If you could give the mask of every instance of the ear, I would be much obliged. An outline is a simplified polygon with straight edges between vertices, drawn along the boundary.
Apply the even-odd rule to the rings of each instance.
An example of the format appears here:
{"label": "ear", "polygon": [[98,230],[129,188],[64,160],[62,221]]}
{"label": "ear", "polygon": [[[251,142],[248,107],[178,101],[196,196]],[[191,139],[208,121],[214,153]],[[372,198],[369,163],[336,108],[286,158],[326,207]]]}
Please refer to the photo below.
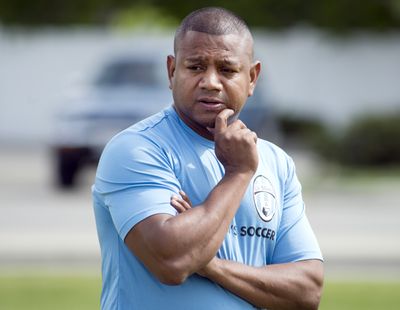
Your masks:
{"label": "ear", "polygon": [[169,83],[169,88],[172,89],[174,76],[175,70],[175,57],[171,55],[170,54],[167,58],[167,67]]}
{"label": "ear", "polygon": [[252,96],[261,70],[261,65],[260,61],[256,61],[252,66],[250,69],[250,84],[248,96]]}

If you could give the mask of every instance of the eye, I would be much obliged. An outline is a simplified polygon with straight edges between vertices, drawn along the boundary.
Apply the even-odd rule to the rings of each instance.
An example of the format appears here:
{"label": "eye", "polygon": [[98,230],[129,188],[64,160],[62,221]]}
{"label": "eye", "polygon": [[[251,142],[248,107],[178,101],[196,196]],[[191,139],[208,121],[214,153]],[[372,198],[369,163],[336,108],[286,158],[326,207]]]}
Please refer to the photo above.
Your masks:
{"label": "eye", "polygon": [[237,72],[238,71],[234,69],[229,67],[223,67],[219,70],[224,74],[229,74],[227,75],[233,74]]}
{"label": "eye", "polygon": [[234,72],[229,68],[222,68],[221,71],[224,72],[228,72],[226,73]]}
{"label": "eye", "polygon": [[203,67],[199,65],[191,65],[187,67],[190,71],[196,71],[194,72],[201,71],[203,70]]}

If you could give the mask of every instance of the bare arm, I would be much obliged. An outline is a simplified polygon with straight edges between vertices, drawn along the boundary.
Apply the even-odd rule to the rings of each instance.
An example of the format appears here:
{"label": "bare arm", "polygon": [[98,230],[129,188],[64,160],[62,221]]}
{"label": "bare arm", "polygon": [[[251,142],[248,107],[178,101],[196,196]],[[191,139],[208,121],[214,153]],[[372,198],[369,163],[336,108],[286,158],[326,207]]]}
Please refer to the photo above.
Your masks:
{"label": "bare arm", "polygon": [[317,260],[309,260],[291,263],[270,265],[261,267],[253,267],[232,261],[215,258],[199,273],[217,283],[226,289],[239,296],[256,306],[261,308],[276,309],[318,309],[323,283],[323,265],[321,261]]}
{"label": "bare arm", "polygon": [[242,122],[236,121],[228,126],[227,119],[234,111],[226,109],[218,115],[214,134],[217,156],[225,168],[225,175],[202,204],[174,217],[163,214],[154,215],[137,224],[126,236],[125,243],[156,277],[166,284],[180,284],[191,274],[204,267],[215,255],[222,243],[231,221],[239,206],[245,191],[258,165],[258,156],[256,146],[256,135],[246,128]]}
{"label": "bare arm", "polygon": [[[233,261],[220,259],[216,257],[202,269],[198,271],[200,275],[207,278],[258,307],[271,309],[318,309],[323,285],[323,263],[318,260],[306,260],[297,262],[282,264],[277,264],[260,267],[254,267]],[[171,205],[179,212],[185,212],[191,208],[191,203],[188,196],[181,191],[182,198],[174,196],[171,201]]]}

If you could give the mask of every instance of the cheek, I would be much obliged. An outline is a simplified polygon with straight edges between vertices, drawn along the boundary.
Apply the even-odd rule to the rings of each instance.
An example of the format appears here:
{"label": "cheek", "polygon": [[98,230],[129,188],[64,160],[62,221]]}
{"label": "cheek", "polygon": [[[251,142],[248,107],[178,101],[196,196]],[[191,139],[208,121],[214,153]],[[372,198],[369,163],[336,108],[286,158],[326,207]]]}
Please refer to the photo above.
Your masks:
{"label": "cheek", "polygon": [[197,87],[196,88],[197,83],[195,79],[188,76],[181,76],[176,85],[177,92],[182,96],[187,97],[185,98],[192,97],[195,92]]}
{"label": "cheek", "polygon": [[230,100],[234,102],[235,102],[236,105],[242,105],[247,100],[249,93],[249,86],[243,83],[233,83],[229,85],[228,90],[228,95]]}
{"label": "cheek", "polygon": [[191,102],[190,98],[191,100],[192,93],[190,90],[190,86],[185,79],[176,79],[175,82],[173,89],[173,94],[174,102],[181,105],[185,105],[189,102]]}

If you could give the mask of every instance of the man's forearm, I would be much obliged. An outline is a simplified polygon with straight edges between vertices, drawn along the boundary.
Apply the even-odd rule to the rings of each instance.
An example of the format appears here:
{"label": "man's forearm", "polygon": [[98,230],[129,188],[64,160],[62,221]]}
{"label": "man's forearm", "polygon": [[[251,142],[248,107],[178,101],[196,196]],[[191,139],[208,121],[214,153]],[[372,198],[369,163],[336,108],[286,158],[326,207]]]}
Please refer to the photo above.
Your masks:
{"label": "man's forearm", "polygon": [[215,117],[215,126],[212,131],[215,143],[215,153],[218,159],[225,169],[225,175],[210,193],[203,203],[195,208],[191,208],[175,217],[163,214],[158,214],[150,217],[137,224],[126,236],[125,242],[134,253],[149,269],[155,275],[164,283],[178,284],[184,281],[186,277],[202,268],[212,259],[224,240],[225,235],[251,179],[258,167],[257,135],[249,129],[238,119],[228,125],[228,118],[235,113],[230,109],[224,109]]}
{"label": "man's forearm", "polygon": [[[213,190],[209,194],[204,203],[174,217],[163,215],[155,215],[138,224],[126,237],[125,242],[156,276],[165,282],[178,283],[182,281],[188,276],[206,265],[215,255],[224,239],[230,223],[236,212],[253,174],[254,173],[239,173],[237,174],[226,174]],[[173,278],[170,282],[169,277]]]}
{"label": "man's forearm", "polygon": [[238,208],[251,178],[251,174],[246,175],[226,175],[216,187],[211,192],[205,201],[201,204],[175,217],[171,217],[164,223],[164,227],[168,234],[168,243],[168,247],[174,246],[174,254],[181,259],[183,264],[193,265],[193,272],[208,263],[215,255],[224,239],[230,224]]}
{"label": "man's forearm", "polygon": [[260,267],[253,267],[232,261],[218,259],[214,258],[207,267],[200,271],[199,273],[220,285],[226,289],[246,300],[257,307],[272,309],[318,309],[322,289],[323,279],[323,265],[321,261],[313,260],[303,261],[285,264],[279,264]]}

